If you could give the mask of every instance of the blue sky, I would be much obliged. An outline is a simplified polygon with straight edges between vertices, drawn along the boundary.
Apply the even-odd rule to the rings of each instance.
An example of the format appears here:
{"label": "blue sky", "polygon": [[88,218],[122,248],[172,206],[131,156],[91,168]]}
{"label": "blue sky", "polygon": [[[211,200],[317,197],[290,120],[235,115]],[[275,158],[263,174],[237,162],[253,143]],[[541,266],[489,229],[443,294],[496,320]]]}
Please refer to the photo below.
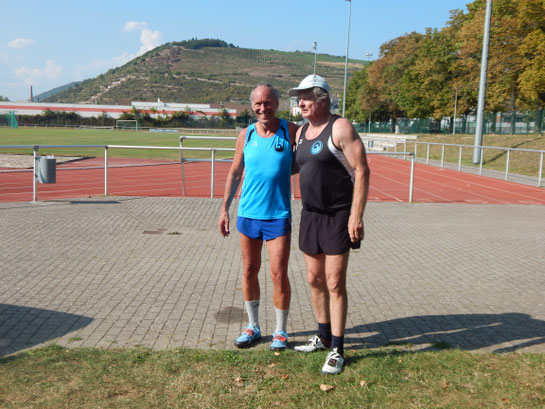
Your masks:
{"label": "blue sky", "polygon": [[[264,2],[245,0],[238,1],[202,0],[193,1],[175,0],[150,1],[136,0],[0,0],[0,10],[3,17],[0,23],[0,95],[15,101],[29,99],[31,84],[35,95],[70,82],[94,77],[164,43],[192,38],[218,38],[244,48],[274,49],[284,51],[312,51],[312,42],[317,42],[317,52],[345,56],[349,5],[347,0],[280,0]],[[372,59],[377,58],[381,44],[398,36],[414,31],[423,33],[427,27],[439,28],[444,27],[453,9],[467,10],[466,5],[472,0],[352,0],[349,52],[351,58],[365,59],[367,54],[372,54]]]}

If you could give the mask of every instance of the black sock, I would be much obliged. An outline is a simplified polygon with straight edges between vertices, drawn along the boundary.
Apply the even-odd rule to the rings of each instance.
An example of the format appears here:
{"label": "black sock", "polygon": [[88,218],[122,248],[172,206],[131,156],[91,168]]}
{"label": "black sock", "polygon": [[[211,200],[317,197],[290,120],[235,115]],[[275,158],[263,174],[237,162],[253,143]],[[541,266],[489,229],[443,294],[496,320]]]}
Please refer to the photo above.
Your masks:
{"label": "black sock", "polygon": [[333,335],[332,337],[330,350],[331,349],[337,348],[337,352],[342,356],[344,355],[344,335],[339,337]]}
{"label": "black sock", "polygon": [[329,323],[321,324],[323,323],[318,323],[318,334],[320,338],[326,347],[327,347],[328,349],[332,339],[331,324]]}

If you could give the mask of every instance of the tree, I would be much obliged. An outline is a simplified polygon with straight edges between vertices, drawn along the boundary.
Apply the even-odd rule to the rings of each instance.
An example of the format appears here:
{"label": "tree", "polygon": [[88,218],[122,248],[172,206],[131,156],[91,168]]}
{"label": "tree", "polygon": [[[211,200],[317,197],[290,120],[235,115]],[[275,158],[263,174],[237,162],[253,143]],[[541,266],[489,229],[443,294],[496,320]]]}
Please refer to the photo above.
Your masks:
{"label": "tree", "polygon": [[431,117],[438,119],[452,114],[454,91],[452,85],[452,73],[451,68],[455,60],[454,46],[447,32],[434,29],[427,29],[425,35],[420,42],[420,46],[416,52],[416,57],[413,63],[404,71],[399,87],[399,94],[397,100],[401,108],[406,112],[408,117],[413,118],[418,117],[422,118]]}
{"label": "tree", "polygon": [[542,110],[545,103],[545,3],[541,0],[521,0],[519,6],[520,12],[518,22],[520,28],[525,30],[524,37],[519,46],[517,51],[522,60],[521,66],[522,70],[518,79],[521,98],[530,105],[538,105]]}
{"label": "tree", "polygon": [[233,120],[230,116],[228,112],[225,108],[221,108],[219,114],[219,119],[220,127],[223,128],[227,128],[231,126],[233,122]]}
{"label": "tree", "polygon": [[409,67],[414,63],[423,37],[420,33],[413,32],[413,33],[398,37],[382,45],[380,49],[380,58],[368,67],[368,83],[369,87],[367,91],[369,96],[363,100],[363,108],[378,113],[381,117],[386,111],[392,122],[392,132],[394,129],[396,119],[407,115],[399,103],[404,101],[399,98],[399,91],[404,74]]}
{"label": "tree", "polygon": [[239,125],[247,126],[248,125],[250,120],[252,117],[247,109],[244,109],[236,118],[236,123]]}
{"label": "tree", "polygon": [[369,118],[369,111],[363,109],[362,103],[363,97],[362,93],[368,81],[366,66],[363,69],[355,73],[354,73],[347,86],[346,97],[346,118],[352,121],[359,122],[359,123],[366,122]]}

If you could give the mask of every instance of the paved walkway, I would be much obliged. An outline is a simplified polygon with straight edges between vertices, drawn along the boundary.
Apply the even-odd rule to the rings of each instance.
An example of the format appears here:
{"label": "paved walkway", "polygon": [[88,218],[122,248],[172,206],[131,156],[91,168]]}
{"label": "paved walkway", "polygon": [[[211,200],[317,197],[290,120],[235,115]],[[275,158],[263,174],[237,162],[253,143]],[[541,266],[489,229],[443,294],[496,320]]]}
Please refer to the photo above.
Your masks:
{"label": "paved walkway", "polygon": [[[157,349],[180,347],[234,348],[232,342],[246,322],[241,292],[239,239],[237,232],[225,240],[215,231],[220,199],[111,197],[74,200],[61,200],[37,203],[0,203],[0,356],[53,342],[71,347],[84,346],[109,348],[142,345]],[[408,343],[411,349],[426,349],[440,341],[466,350],[545,352],[545,206],[379,203],[369,202],[365,217],[366,237],[363,248],[352,253],[348,272],[349,310],[346,339],[348,348],[373,348],[393,343]],[[293,295],[288,326],[291,346],[304,341],[314,332],[315,326],[305,276],[304,260],[294,239],[289,269]],[[267,261],[260,272],[262,288],[261,323],[265,339],[257,348],[266,348],[275,323]],[[294,235],[296,239],[300,201],[294,201]]]}

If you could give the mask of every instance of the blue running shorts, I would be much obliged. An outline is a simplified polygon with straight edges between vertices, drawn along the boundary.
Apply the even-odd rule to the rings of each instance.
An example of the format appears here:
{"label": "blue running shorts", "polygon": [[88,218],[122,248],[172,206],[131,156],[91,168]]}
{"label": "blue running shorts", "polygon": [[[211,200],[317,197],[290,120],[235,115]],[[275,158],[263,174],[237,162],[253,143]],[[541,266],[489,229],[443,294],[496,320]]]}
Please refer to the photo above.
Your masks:
{"label": "blue running shorts", "polygon": [[285,235],[291,232],[291,219],[287,218],[267,220],[254,219],[242,217],[237,217],[237,228],[239,232],[252,239],[269,240]]}

